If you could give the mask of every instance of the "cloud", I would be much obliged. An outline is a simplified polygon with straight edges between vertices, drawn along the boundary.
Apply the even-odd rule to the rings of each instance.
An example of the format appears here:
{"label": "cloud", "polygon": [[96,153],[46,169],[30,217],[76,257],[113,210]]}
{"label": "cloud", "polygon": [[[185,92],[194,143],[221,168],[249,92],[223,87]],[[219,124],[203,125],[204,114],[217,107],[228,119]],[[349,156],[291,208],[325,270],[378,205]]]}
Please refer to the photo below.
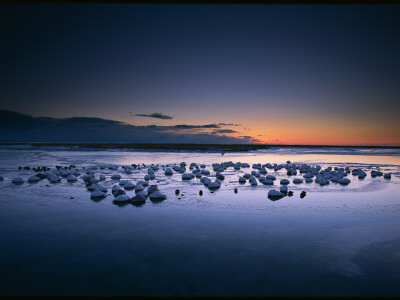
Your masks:
{"label": "cloud", "polygon": [[[159,126],[155,125],[141,126],[132,125],[117,121],[98,118],[79,117],[60,119],[56,118],[44,117],[35,118],[31,116],[4,110],[0,110],[0,142],[79,142],[122,143],[197,143],[222,144],[251,143],[251,137],[247,136],[243,138],[231,137],[223,135],[217,135],[210,133],[181,133],[182,131],[177,129],[206,128],[219,128],[218,124],[194,125],[189,125],[183,124],[172,126]],[[175,132],[170,132],[171,128],[178,130]]]}
{"label": "cloud", "polygon": [[249,143],[261,143],[262,141],[251,136],[245,135],[247,136],[240,136],[238,137]]}
{"label": "cloud", "polygon": [[220,128],[220,126],[216,124],[197,125],[193,125],[182,124],[178,125],[170,126],[171,128],[182,129],[191,129],[208,128]]}
{"label": "cloud", "polygon": [[219,133],[236,133],[237,131],[229,129],[221,129],[219,130],[215,130],[212,132]]}
{"label": "cloud", "polygon": [[173,119],[173,117],[166,115],[165,115],[161,113],[154,113],[152,114],[135,114],[135,116],[147,117],[151,118],[164,119]]}
{"label": "cloud", "polygon": [[240,126],[241,124],[226,123],[218,123],[218,125],[223,126]]}
{"label": "cloud", "polygon": [[174,131],[189,130],[208,129],[216,128],[220,128],[220,126],[216,124],[195,125],[183,124],[174,125],[168,126],[164,126],[156,125],[152,124],[154,125],[148,125],[143,127],[151,128],[157,131]]}

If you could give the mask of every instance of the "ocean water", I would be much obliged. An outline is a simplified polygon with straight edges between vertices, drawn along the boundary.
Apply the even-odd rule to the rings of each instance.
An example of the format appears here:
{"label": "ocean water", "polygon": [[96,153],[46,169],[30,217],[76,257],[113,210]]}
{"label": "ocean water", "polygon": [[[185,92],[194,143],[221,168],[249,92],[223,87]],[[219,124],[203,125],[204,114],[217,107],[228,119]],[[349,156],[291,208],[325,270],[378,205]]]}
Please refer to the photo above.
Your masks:
{"label": "ocean water", "polygon": [[[0,149],[0,175],[4,177],[0,187],[0,296],[400,296],[400,149],[368,148],[278,148],[242,153],[161,152],[66,149],[4,148]],[[83,172],[90,169],[97,175],[106,174],[106,180],[100,183],[109,189],[118,182],[110,178],[114,172],[135,183],[143,178],[149,165],[158,164],[160,168],[151,184],[156,184],[168,198],[162,202],[152,202],[148,198],[143,206],[113,204],[112,194],[101,200],[92,200],[82,179],[70,184],[64,179],[54,185],[46,179],[32,184],[25,180],[35,172],[31,170],[18,170],[18,166],[68,166],[72,164]],[[253,170],[252,163],[285,164],[288,160],[299,165],[305,163],[313,166],[362,168],[368,175],[362,181],[349,173],[350,184],[345,186],[332,182],[324,187],[313,182],[293,185],[292,180],[303,175],[287,176],[285,168],[278,171],[266,169],[277,178],[274,186],[239,184],[238,177]],[[204,163],[215,180],[215,174],[211,165],[228,161],[249,163],[250,167],[239,170],[227,169],[220,189],[211,192],[196,178],[184,182],[178,172],[169,177],[164,176],[163,166],[186,162],[188,172],[190,163]],[[279,189],[279,181],[287,177],[291,182],[288,187],[294,194],[273,202],[267,196],[269,189]],[[140,163],[141,167],[130,174],[124,173],[121,166]],[[370,176],[372,170],[392,173],[391,179]],[[14,176],[21,176],[25,181],[21,186],[10,182]],[[99,169],[112,164],[119,166],[118,170]],[[127,191],[128,196],[133,196],[135,191]],[[305,198],[299,197],[302,191],[306,192]]]}

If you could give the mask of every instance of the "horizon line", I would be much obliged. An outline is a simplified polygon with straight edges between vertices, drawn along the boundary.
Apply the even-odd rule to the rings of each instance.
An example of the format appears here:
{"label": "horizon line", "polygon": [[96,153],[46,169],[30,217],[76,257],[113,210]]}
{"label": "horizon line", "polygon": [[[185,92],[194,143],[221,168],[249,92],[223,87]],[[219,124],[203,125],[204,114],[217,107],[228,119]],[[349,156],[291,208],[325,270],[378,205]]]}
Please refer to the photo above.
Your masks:
{"label": "horizon line", "polygon": [[242,146],[259,148],[266,147],[353,147],[376,148],[400,148],[400,145],[340,145],[318,144],[278,144],[256,143],[236,143],[232,144],[226,143],[222,144],[208,143],[167,143],[169,142],[159,143],[156,142],[152,143],[140,143],[134,142],[130,143],[122,142],[27,142],[14,142],[10,141],[8,142],[2,141],[0,145],[23,145],[30,144],[39,146],[42,145],[58,146],[69,145],[109,145],[107,146],[116,145],[132,145],[142,146],[165,145],[173,145],[180,146],[178,145],[187,146],[192,145],[215,146],[219,147],[236,146]]}

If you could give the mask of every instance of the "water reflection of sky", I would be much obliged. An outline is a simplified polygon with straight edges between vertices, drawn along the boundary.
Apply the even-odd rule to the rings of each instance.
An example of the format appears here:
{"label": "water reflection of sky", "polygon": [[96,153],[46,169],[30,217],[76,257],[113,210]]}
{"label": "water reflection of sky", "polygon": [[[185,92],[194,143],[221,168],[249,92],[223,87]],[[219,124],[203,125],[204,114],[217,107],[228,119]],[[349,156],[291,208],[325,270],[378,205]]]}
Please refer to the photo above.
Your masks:
{"label": "water reflection of sky", "polygon": [[[398,156],[314,154],[232,153],[181,153],[97,151],[43,151],[0,150],[0,174],[6,178],[0,184],[0,269],[4,271],[0,281],[0,295],[119,296],[363,296],[399,296],[399,218],[400,206],[398,192],[400,184]],[[395,172],[391,180],[368,175],[363,181],[350,174],[351,184],[344,186],[334,183],[322,187],[315,183],[295,185],[291,183],[289,187],[295,194],[273,202],[267,198],[268,190],[279,186],[238,184],[238,175],[252,171],[251,167],[236,171],[231,168],[225,172],[226,178],[218,191],[211,192],[196,179],[186,183],[178,173],[168,178],[162,175],[162,170],[157,171],[155,182],[168,197],[165,201],[154,203],[148,200],[141,208],[131,205],[117,206],[112,203],[112,195],[98,201],[92,201],[83,181],[50,184],[45,179],[33,185],[25,182],[20,187],[11,183],[10,178],[15,175],[30,176],[33,171],[17,170],[18,165],[90,165],[100,163],[109,164],[203,162],[212,173],[211,163],[231,160],[252,163],[316,162],[324,166],[348,162],[351,167],[361,167],[367,171],[376,168],[376,164],[387,163],[380,169]],[[119,169],[122,179],[141,180],[147,169],[143,168],[137,173],[125,174]],[[114,170],[96,170],[107,173],[107,180],[101,184],[110,189],[116,182],[109,179]],[[267,170],[279,178],[288,177],[284,171]],[[308,191],[306,197],[300,199],[299,195],[302,190]],[[233,187],[238,187],[238,194],[233,193]],[[180,189],[180,195],[175,195],[175,189]],[[203,196],[198,195],[201,188],[204,192]],[[128,191],[130,197],[135,191]]]}

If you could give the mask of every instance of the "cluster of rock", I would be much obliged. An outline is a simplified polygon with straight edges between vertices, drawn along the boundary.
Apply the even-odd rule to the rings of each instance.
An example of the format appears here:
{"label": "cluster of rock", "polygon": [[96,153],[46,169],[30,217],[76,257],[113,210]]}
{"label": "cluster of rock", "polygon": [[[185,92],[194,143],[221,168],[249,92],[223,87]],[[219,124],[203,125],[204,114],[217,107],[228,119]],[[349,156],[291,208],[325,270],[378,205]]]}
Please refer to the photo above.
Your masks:
{"label": "cluster of rock", "polygon": [[[79,169],[72,165],[68,167],[57,166],[53,168],[41,167],[19,167],[19,170],[32,170],[37,173],[28,177],[26,181],[33,183],[46,179],[51,183],[57,183],[63,179],[71,183],[77,182],[79,178],[83,180],[92,199],[100,199],[109,196],[107,187],[99,183],[106,180],[106,174],[101,174],[96,178],[96,170],[107,170],[111,180],[117,182],[111,189],[111,193],[114,197],[113,202],[117,204],[126,203],[139,204],[143,203],[149,198],[153,201],[160,201],[166,199],[166,195],[161,192],[155,184],[149,186],[149,181],[156,179],[156,174],[161,168],[157,165],[134,164],[120,167],[112,164],[102,164]],[[238,183],[243,184],[249,182],[251,186],[264,185],[274,185],[277,177],[267,172],[276,172],[283,169],[288,177],[301,175],[290,180],[285,178],[279,181],[280,185],[279,190],[269,190],[268,196],[274,198],[283,197],[289,193],[287,185],[291,183],[298,184],[314,182],[322,186],[333,182],[347,186],[351,181],[348,177],[349,173],[363,180],[368,174],[358,167],[352,170],[348,167],[328,167],[324,169],[319,166],[313,166],[306,164],[294,164],[287,160],[287,164],[252,164],[253,170],[238,177]],[[165,176],[171,176],[175,173],[180,174],[182,181],[190,181],[196,178],[206,187],[210,190],[219,189],[225,177],[224,173],[229,167],[238,172],[243,169],[250,168],[250,163],[230,162],[215,163],[211,165],[214,175],[205,164],[190,163],[189,167],[184,161],[178,164],[161,166]],[[138,169],[146,173],[141,180],[135,183],[125,179],[121,180],[121,174],[127,174],[138,173]],[[371,171],[371,177],[377,177],[382,176],[386,179],[390,179],[392,174],[379,171]],[[13,184],[24,184],[24,179],[18,176],[12,179]],[[125,191],[135,191],[135,196],[129,197]],[[5,179],[0,176],[0,181]]]}

